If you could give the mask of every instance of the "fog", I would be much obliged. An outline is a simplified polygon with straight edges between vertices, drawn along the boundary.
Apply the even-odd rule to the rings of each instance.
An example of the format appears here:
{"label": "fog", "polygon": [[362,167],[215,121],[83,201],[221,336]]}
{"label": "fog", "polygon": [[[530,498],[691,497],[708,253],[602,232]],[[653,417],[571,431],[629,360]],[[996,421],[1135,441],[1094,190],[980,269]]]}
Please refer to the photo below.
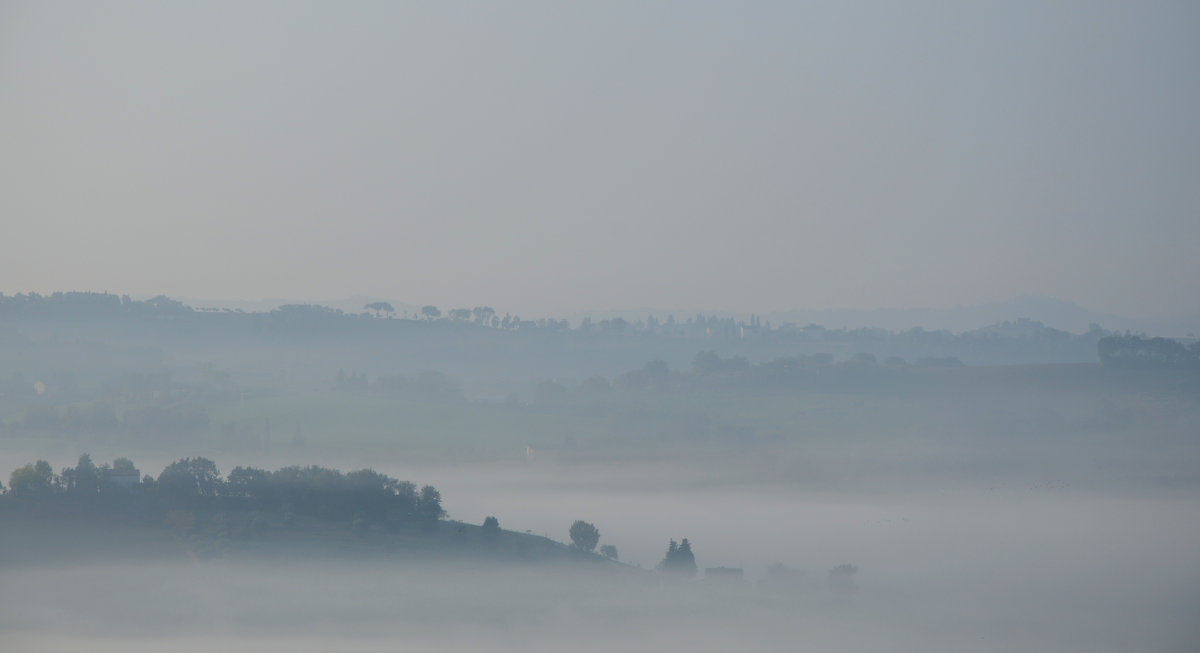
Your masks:
{"label": "fog", "polygon": [[[1200,509],[1194,492],[1120,495],[1031,487],[987,490],[950,483],[935,491],[888,493],[812,492],[780,487],[720,486],[678,479],[607,492],[603,476],[625,477],[621,467],[596,467],[581,476],[569,470],[529,477],[503,472],[482,480],[441,483],[477,499],[459,502],[461,515],[500,513],[503,527],[545,529],[565,539],[566,524],[584,514],[600,526],[602,541],[618,543],[623,558],[650,566],[660,558],[668,537],[689,536],[701,566],[742,566],[749,574],[744,585],[703,580],[682,584],[547,565],[494,566],[471,561],[253,560],[73,562],[51,560],[0,569],[0,632],[18,650],[59,650],[84,641],[94,650],[198,650],[218,646],[235,650],[319,650],[333,646],[350,650],[515,650],[556,647],[571,650],[765,650],[800,647],[813,650],[1062,651],[1195,650],[1200,571],[1194,544],[1200,534]],[[827,585],[827,569],[847,561],[859,566],[855,591],[834,591]],[[804,571],[798,580],[779,588],[760,581],[770,561]]]}
{"label": "fog", "polygon": [[560,3],[0,2],[0,650],[509,651],[1200,651],[1200,244],[1199,13],[1194,3],[1036,2],[951,6],[941,3]]}
{"label": "fog", "polygon": [[[98,650],[223,647],[238,650],[420,650],[623,649],[1006,650],[1195,650],[1200,596],[1200,449],[1200,344],[1116,333],[1097,325],[1075,334],[1022,318],[962,332],[825,329],[710,316],[587,323],[494,318],[484,309],[398,318],[309,306],[248,313],[200,311],[163,297],[144,302],[105,294],[1,295],[0,464],[10,472],[0,503],[0,641],[16,650],[59,650],[85,642]],[[668,565],[676,543],[686,542],[696,577]],[[599,531],[590,545],[572,531],[578,521]]]}

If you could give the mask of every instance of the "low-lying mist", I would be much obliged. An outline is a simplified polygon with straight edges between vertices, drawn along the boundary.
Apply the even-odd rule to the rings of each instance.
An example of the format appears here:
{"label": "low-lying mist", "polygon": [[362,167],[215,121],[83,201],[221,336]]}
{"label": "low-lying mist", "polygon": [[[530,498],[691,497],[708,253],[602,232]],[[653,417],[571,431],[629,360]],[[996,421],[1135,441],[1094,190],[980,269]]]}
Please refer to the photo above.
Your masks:
{"label": "low-lying mist", "polygon": [[[118,304],[119,321],[65,316],[12,319],[13,335],[0,345],[0,470],[2,475],[42,459],[44,487],[12,483],[0,504],[0,649],[21,651],[264,650],[611,650],[1196,651],[1200,644],[1200,467],[1198,346],[1092,330],[1075,337],[1024,321],[968,334],[837,332],[705,319],[592,329],[340,315],[311,308],[219,317],[180,308]],[[436,487],[448,519],[420,521],[341,502],[336,512],[321,504],[361,469]],[[243,467],[240,489],[167,506],[160,472],[179,459],[200,457],[217,477]],[[331,468],[304,477],[313,483],[250,505],[247,482],[287,466]],[[136,465],[128,495],[95,490],[90,505],[76,485],[85,452],[93,481]],[[657,571],[672,543],[686,538],[699,572],[694,580]],[[579,519],[599,529],[598,545],[626,566],[565,545]],[[327,492],[301,509],[290,503],[306,486]],[[970,365],[983,359],[1057,364]]]}
{"label": "low-lying mist", "polygon": [[[674,464],[566,465],[546,462],[426,469],[424,476],[446,490],[452,518],[478,524],[487,515],[498,515],[502,527],[567,540],[568,525],[583,518],[600,528],[600,542],[618,546],[621,559],[648,571],[626,575],[596,572],[561,564],[497,564],[466,560],[334,560],[318,557],[275,560],[240,557],[201,560],[94,563],[48,560],[34,565],[0,566],[0,633],[19,650],[61,650],[87,640],[92,650],[148,651],[169,641],[171,650],[365,650],[678,650],[779,650],[1062,651],[1195,650],[1200,592],[1200,502],[1194,492],[1177,490],[1096,491],[1012,478],[989,487],[965,482],[894,484],[889,490],[808,488],[723,476],[718,469]],[[672,581],[649,572],[663,557],[669,539],[690,538],[701,573],[696,581]],[[850,588],[831,585],[830,568],[845,563],[858,567]],[[742,568],[742,581],[702,578],[708,567]],[[766,572],[776,562],[790,570],[782,580]]]}

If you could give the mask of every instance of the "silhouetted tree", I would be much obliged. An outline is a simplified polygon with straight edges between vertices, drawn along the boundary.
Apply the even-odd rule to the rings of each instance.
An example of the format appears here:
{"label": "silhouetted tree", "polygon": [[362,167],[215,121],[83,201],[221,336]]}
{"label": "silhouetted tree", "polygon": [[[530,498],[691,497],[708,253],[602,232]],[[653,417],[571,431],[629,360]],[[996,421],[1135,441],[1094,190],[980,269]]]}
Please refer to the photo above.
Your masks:
{"label": "silhouetted tree", "polygon": [[80,496],[94,496],[100,492],[101,479],[99,470],[92,461],[89,455],[85,453],[80,456],[75,469],[64,470],[64,480],[68,479],[66,489],[68,493]]}
{"label": "silhouetted tree", "polygon": [[120,475],[137,475],[138,471],[133,462],[129,458],[119,457],[112,462],[112,473]]}
{"label": "silhouetted tree", "polygon": [[500,531],[499,523],[497,518],[493,516],[487,516],[482,525],[482,535],[484,539],[489,542],[493,542],[498,538]]}
{"label": "silhouetted tree", "polygon": [[472,309],[472,314],[476,323],[485,326],[489,326],[495,315],[495,311],[491,307],[485,306],[477,306]]}
{"label": "silhouetted tree", "polygon": [[13,496],[26,497],[46,497],[51,495],[55,488],[55,481],[52,469],[47,461],[39,460],[33,464],[28,464],[15,470],[10,474],[9,491]]}
{"label": "silhouetted tree", "polygon": [[665,573],[687,578],[691,578],[695,576],[697,568],[690,543],[686,537],[678,545],[672,538],[666,555],[659,565],[659,569]]}
{"label": "silhouetted tree", "polygon": [[389,302],[375,302],[364,305],[364,310],[369,310],[375,313],[376,317],[380,317],[380,313],[388,313],[389,315],[395,312],[394,308]]}
{"label": "silhouetted tree", "polygon": [[581,520],[576,520],[571,526],[569,530],[569,534],[574,546],[582,550],[590,552],[594,550],[598,542],[600,534],[594,525]]}
{"label": "silhouetted tree", "polygon": [[[365,517],[378,520],[383,518],[393,506],[395,498],[400,487],[400,481],[389,476],[367,469],[363,469],[345,474],[345,479],[349,496],[348,499]],[[436,499],[440,510],[440,494]]]}
{"label": "silhouetted tree", "polygon": [[446,514],[441,505],[441,494],[432,486],[425,486],[418,492],[415,485],[366,469],[343,474],[338,470],[315,466],[289,466],[273,472],[238,466],[230,473],[227,481],[222,481],[215,464],[206,458],[183,458],[168,465],[156,479],[148,475],[138,484],[136,478],[137,470],[129,459],[118,459],[114,468],[105,465],[97,468],[85,453],[76,467],[63,469],[63,476],[55,476],[47,462],[39,461],[13,471],[10,477],[13,497],[77,498],[117,489],[100,507],[107,509],[122,505],[208,514],[225,510],[279,511],[321,518],[351,521],[360,517],[373,526],[381,523],[391,528],[417,523],[433,527]]}
{"label": "silhouetted tree", "polygon": [[1175,340],[1160,337],[1148,338],[1127,334],[1123,336],[1111,336],[1100,339],[1097,344],[1097,351],[1102,364],[1109,367],[1120,368],[1160,368],[1193,369],[1200,368],[1200,342],[1195,342],[1189,346]]}
{"label": "silhouetted tree", "polygon": [[222,494],[228,497],[240,499],[254,499],[257,507],[264,507],[260,504],[269,490],[270,482],[270,473],[260,469],[238,466],[231,471],[222,487]]}
{"label": "silhouetted tree", "polygon": [[441,505],[441,495],[432,485],[427,485],[421,488],[420,495],[418,502],[418,514],[423,523],[428,527],[432,527],[445,513]]}
{"label": "silhouetted tree", "polygon": [[194,499],[204,497],[216,497],[221,487],[221,479],[216,466],[211,460],[201,457],[179,459],[166,467],[157,479],[160,492],[169,497],[179,499]]}

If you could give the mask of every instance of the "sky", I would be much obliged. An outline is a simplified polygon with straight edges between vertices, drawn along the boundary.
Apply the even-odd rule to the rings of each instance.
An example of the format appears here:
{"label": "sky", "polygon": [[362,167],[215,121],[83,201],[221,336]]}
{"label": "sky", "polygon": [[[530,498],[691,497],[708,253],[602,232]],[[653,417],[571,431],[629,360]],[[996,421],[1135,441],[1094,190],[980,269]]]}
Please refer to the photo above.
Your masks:
{"label": "sky", "polygon": [[640,306],[748,311],[970,305],[1035,293],[1073,301],[1094,310],[1132,316],[1200,314],[1200,4],[1193,2],[726,2],[73,2],[0,0],[0,293],[82,290],[234,300],[366,296],[447,307],[487,305],[532,316]]}

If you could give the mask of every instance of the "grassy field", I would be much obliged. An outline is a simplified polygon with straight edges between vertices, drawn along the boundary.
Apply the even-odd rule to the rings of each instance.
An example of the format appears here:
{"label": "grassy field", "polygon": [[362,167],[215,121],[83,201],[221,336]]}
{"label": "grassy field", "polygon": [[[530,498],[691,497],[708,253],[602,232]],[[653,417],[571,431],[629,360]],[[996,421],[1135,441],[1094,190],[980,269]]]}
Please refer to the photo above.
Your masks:
{"label": "grassy field", "polygon": [[0,565],[73,564],[125,561],[258,558],[274,560],[312,557],[358,559],[403,559],[524,563],[577,563],[628,571],[634,569],[541,536],[504,530],[488,536],[479,525],[444,520],[431,527],[415,525],[398,529],[385,528],[382,523],[363,523],[299,516],[284,518],[283,514],[233,511],[176,513],[153,523],[138,518],[63,511],[41,512],[0,510]]}

